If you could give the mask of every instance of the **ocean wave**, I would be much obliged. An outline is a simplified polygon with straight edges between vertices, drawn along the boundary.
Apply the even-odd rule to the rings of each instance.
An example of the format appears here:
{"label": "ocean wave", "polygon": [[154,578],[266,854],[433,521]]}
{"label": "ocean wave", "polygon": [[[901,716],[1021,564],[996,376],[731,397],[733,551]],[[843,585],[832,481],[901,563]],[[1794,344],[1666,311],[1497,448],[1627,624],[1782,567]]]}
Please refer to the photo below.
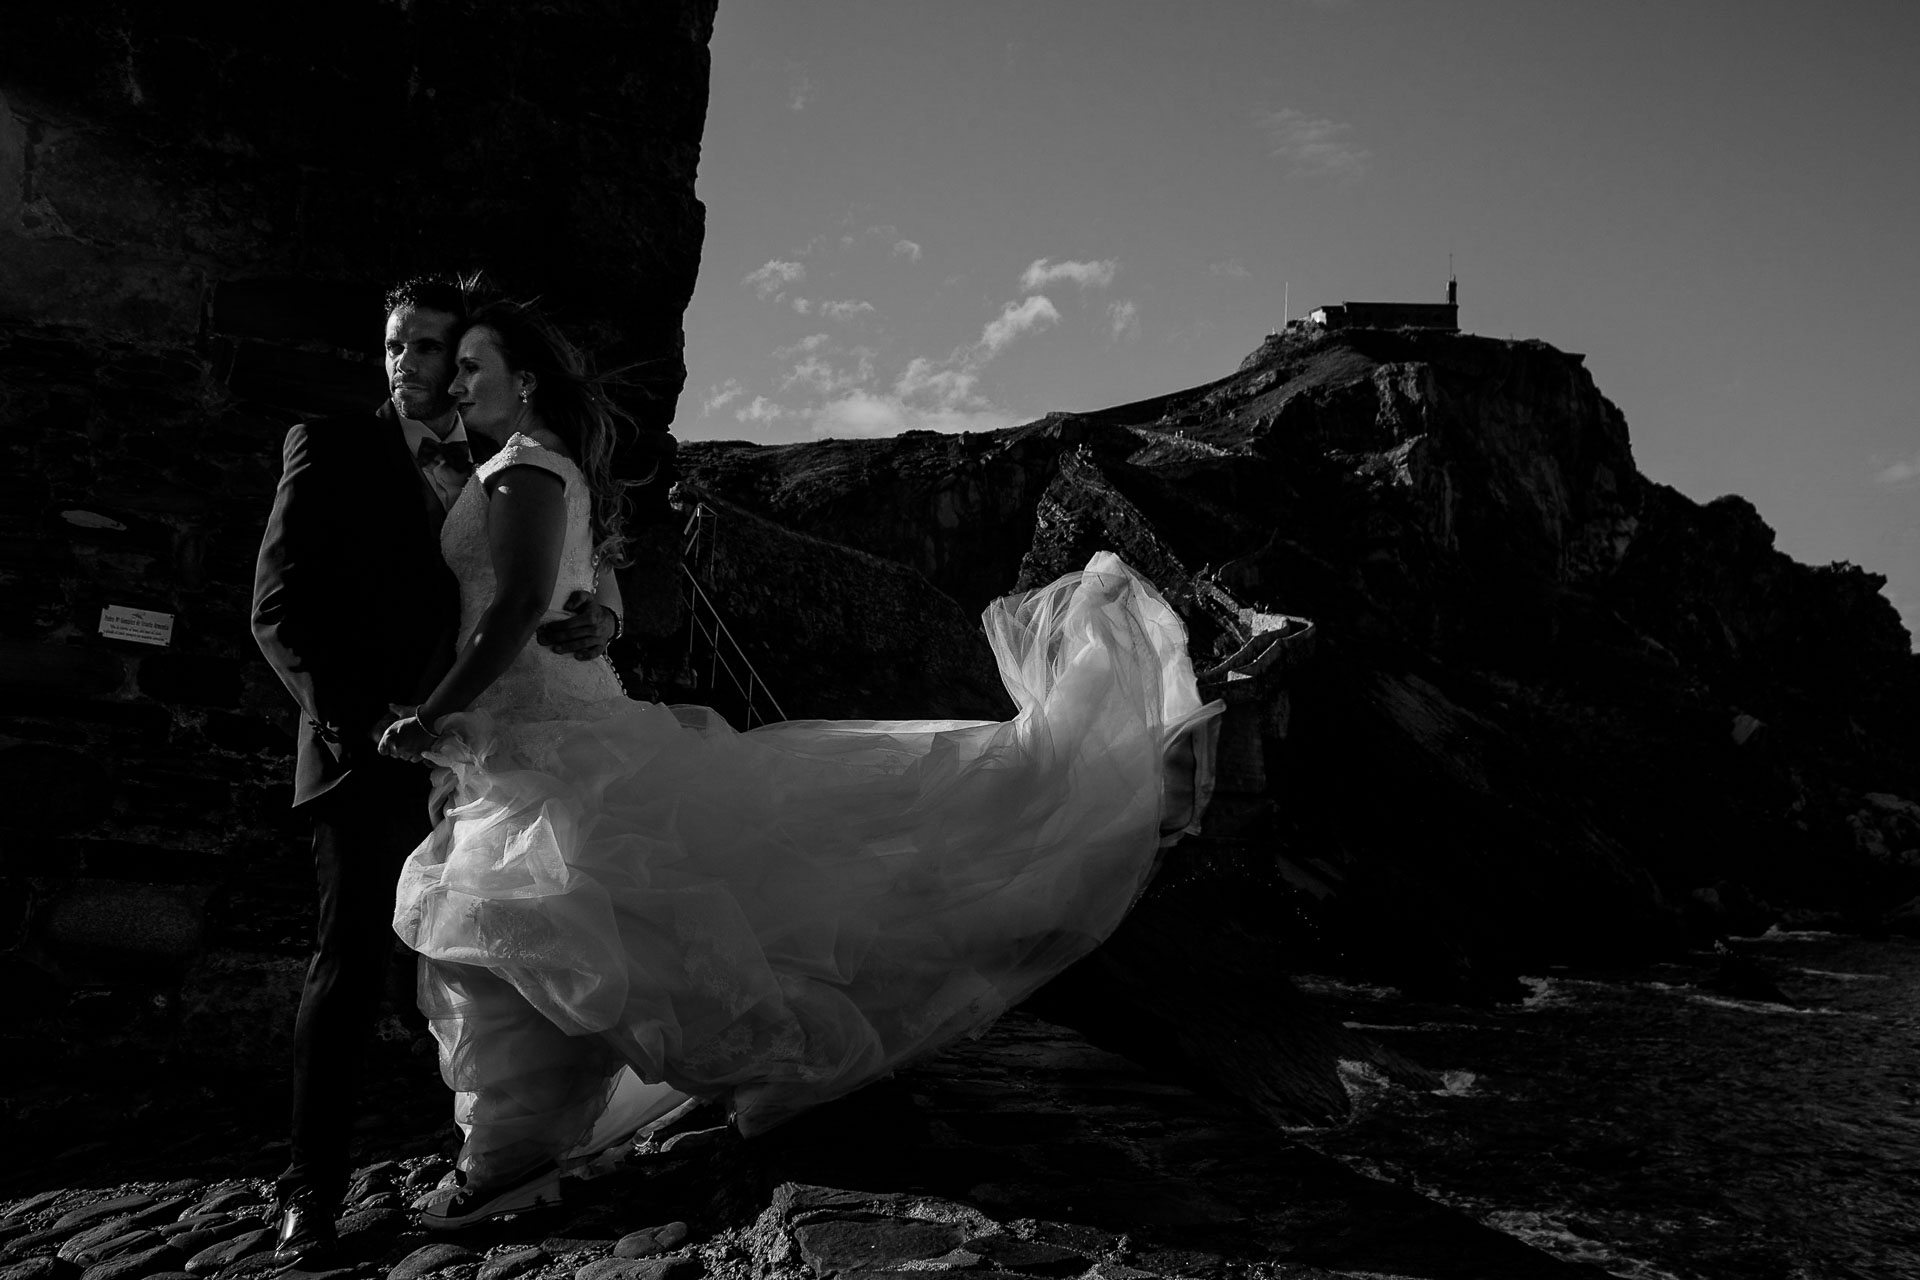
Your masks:
{"label": "ocean wave", "polygon": [[1539,968],[1516,993],[1528,1000],[1496,1011],[1423,1002],[1359,1006],[1361,1018],[1433,1032],[1406,1044],[1417,1059],[1424,1050],[1467,1070],[1441,1073],[1445,1088],[1393,1085],[1358,1063],[1343,1072],[1353,1111],[1340,1124],[1299,1132],[1300,1141],[1373,1178],[1407,1187],[1564,1259],[1592,1264],[1624,1280],[1731,1275],[1909,1280],[1920,1277],[1920,1240],[1910,1239],[1912,1170],[1920,1170],[1920,1113],[1912,1114],[1920,1067],[1920,943],[1807,933],[1795,939],[1777,934],[1768,941],[1805,944],[1768,953],[1766,968],[1813,1007],[1732,998],[1713,989],[1716,954],[1620,972]]}
{"label": "ocean wave", "polygon": [[1518,980],[1529,988],[1530,994],[1522,999],[1521,1006],[1526,1009],[1536,1010],[1570,1004],[1573,998],[1564,988],[1574,983],[1571,979],[1529,976],[1522,975]]}
{"label": "ocean wave", "polygon": [[1676,995],[1691,1003],[1748,1012],[1772,1015],[1824,1015],[1841,1016],[1845,1011],[1819,1006],[1790,1005],[1772,1001],[1751,1000],[1715,994],[1690,983],[1670,983],[1651,980],[1634,984],[1636,989],[1663,994]]}
{"label": "ocean wave", "polygon": [[1336,1064],[1336,1073],[1351,1102],[1357,1106],[1366,1100],[1394,1088],[1392,1081],[1371,1063],[1353,1059],[1339,1059]]}
{"label": "ocean wave", "polygon": [[1680,993],[1692,1003],[1772,1016],[1790,1015],[1813,1016],[1842,1016],[1843,1011],[1824,1007],[1787,1005],[1776,1002],[1745,1000],[1717,995],[1695,990]]}
{"label": "ocean wave", "polygon": [[1295,987],[1310,994],[1319,995],[1357,997],[1378,1001],[1393,1001],[1402,998],[1402,992],[1397,988],[1366,983],[1358,980],[1319,974],[1296,974],[1291,978]]}
{"label": "ocean wave", "polygon": [[1566,1261],[1598,1266],[1621,1280],[1682,1280],[1673,1273],[1626,1256],[1552,1214],[1530,1211],[1496,1211],[1482,1215],[1481,1222]]}

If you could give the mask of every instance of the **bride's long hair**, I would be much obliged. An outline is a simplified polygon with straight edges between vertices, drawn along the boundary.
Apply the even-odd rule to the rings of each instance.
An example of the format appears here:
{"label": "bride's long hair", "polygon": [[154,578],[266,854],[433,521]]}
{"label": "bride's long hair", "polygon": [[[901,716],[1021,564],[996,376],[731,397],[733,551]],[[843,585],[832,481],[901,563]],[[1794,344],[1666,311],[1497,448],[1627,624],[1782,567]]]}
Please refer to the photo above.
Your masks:
{"label": "bride's long hair", "polygon": [[595,567],[626,565],[629,541],[626,530],[628,483],[614,476],[612,464],[618,424],[633,421],[607,394],[603,381],[592,372],[588,359],[551,320],[529,303],[498,299],[477,307],[469,316],[467,328],[485,327],[497,337],[499,348],[510,371],[535,375],[528,407],[567,445],[587,482],[591,498]]}

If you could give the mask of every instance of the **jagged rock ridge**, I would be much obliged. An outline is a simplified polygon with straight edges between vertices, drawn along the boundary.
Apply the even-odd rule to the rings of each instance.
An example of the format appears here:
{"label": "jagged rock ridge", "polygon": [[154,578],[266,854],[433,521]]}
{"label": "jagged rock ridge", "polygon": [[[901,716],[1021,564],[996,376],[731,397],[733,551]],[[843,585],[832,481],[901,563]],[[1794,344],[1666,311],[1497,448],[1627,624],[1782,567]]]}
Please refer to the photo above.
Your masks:
{"label": "jagged rock ridge", "polygon": [[[917,570],[929,608],[944,595],[971,612],[995,594],[1046,580],[1110,545],[1146,573],[1188,614],[1200,662],[1238,641],[1207,606],[1210,591],[1319,622],[1319,656],[1289,682],[1285,733],[1267,735],[1268,817],[1176,863],[1194,879],[1231,885],[1219,905],[1302,962],[1337,963],[1461,989],[1549,958],[1625,957],[1675,945],[1685,937],[1797,920],[1874,926],[1920,890],[1920,825],[1905,806],[1920,790],[1920,755],[1908,727],[1920,705],[1917,659],[1877,576],[1850,565],[1802,566],[1773,548],[1771,531],[1743,498],[1697,503],[1638,472],[1622,415],[1597,389],[1582,360],[1542,343],[1416,332],[1294,330],[1269,338],[1234,374],[1209,385],[1095,413],[1055,415],[1007,432],[766,446],[712,442],[682,448],[689,486],[780,526]],[[817,582],[787,598],[763,580],[743,630],[770,638],[763,656],[776,689],[787,666],[812,663],[815,714],[868,714],[852,684],[890,683],[894,701],[991,714],[946,678],[924,679],[914,650],[869,627],[858,682],[822,678],[831,655],[784,651],[786,613],[822,609]],[[857,618],[864,592],[901,591],[851,573],[830,584]]]}

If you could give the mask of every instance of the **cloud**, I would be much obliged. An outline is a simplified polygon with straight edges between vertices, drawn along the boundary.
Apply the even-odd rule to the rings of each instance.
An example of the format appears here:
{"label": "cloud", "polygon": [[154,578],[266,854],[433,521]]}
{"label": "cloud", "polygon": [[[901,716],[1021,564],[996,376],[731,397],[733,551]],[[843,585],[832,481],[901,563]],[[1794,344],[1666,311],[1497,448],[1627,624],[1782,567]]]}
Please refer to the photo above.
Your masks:
{"label": "cloud", "polygon": [[744,390],[736,379],[728,379],[723,385],[709,388],[709,394],[702,402],[701,411],[703,415],[710,415],[743,394]]}
{"label": "cloud", "polygon": [[966,431],[992,431],[1013,425],[1022,420],[986,405],[974,407],[928,407],[911,404],[896,396],[857,391],[817,407],[809,424],[814,435],[837,437],[879,437],[896,435],[907,430],[929,430],[951,433]]}
{"label": "cloud", "polygon": [[1022,275],[1021,287],[1030,292],[1043,288],[1052,283],[1066,281],[1083,288],[1103,287],[1111,284],[1119,267],[1117,260],[1077,261],[1063,261],[1055,264],[1043,258],[1033,261]]}
{"label": "cloud", "polygon": [[1025,332],[1059,322],[1059,312],[1045,295],[1032,295],[1018,303],[1008,303],[1003,309],[1002,314],[984,327],[978,346],[982,349],[982,359],[995,355]]}
{"label": "cloud", "polygon": [[1267,137],[1270,156],[1288,161],[1292,172],[1298,174],[1324,174],[1346,178],[1358,178],[1368,170],[1372,158],[1370,152],[1347,141],[1352,125],[1310,115],[1292,108],[1256,112],[1255,123]]}
{"label": "cloud", "polygon": [[1874,477],[1875,483],[1886,485],[1903,485],[1920,478],[1920,455],[1916,455],[1912,458],[1897,461],[1877,472]]}
{"label": "cloud", "polygon": [[871,358],[862,359],[851,369],[837,365],[822,356],[814,355],[796,363],[783,382],[783,390],[801,387],[818,395],[830,395],[862,385],[872,376]]}
{"label": "cloud", "polygon": [[1253,279],[1252,274],[1237,257],[1223,262],[1209,264],[1207,268],[1209,275],[1245,280]]}
{"label": "cloud", "polygon": [[924,357],[914,357],[895,382],[894,394],[903,399],[930,398],[942,407],[949,408],[963,404],[972,397],[978,378],[978,366],[941,364]]}
{"label": "cloud", "polygon": [[1140,332],[1137,304],[1131,298],[1111,303],[1107,310],[1112,337],[1116,340],[1127,338],[1137,339]]}
{"label": "cloud", "polygon": [[911,261],[916,262],[920,260],[923,252],[921,245],[911,240],[902,238],[894,241],[891,250],[891,255],[895,257],[905,257]]}
{"label": "cloud", "polygon": [[[876,350],[869,346],[838,347],[832,332],[814,332],[772,351],[775,359],[788,362],[778,392],[804,397],[810,404],[781,404],[760,396],[733,408],[735,418],[757,425],[805,422],[815,435],[875,437],[916,429],[947,432],[995,430],[1028,420],[1002,410],[979,392],[983,366],[1026,335],[1060,323],[1060,313],[1048,296],[1036,293],[1004,303],[999,313],[985,323],[978,338],[943,357],[916,356],[908,360],[889,383],[875,380]],[[844,321],[877,312],[873,304],[860,299],[818,300],[788,299],[799,312]],[[777,261],[757,274],[779,286],[800,277],[782,271]],[[1071,272],[1091,267],[1096,278],[1106,269],[1100,264],[1059,264],[1071,269],[1056,279],[1076,280]],[[741,400],[745,394],[735,387],[728,401]]]}
{"label": "cloud", "polygon": [[772,297],[779,294],[789,285],[805,279],[805,267],[801,263],[774,259],[742,278],[742,284],[753,288],[763,298]]}
{"label": "cloud", "polygon": [[770,424],[785,416],[787,412],[784,407],[761,396],[756,396],[750,403],[735,412],[735,416],[739,421],[760,424]]}
{"label": "cloud", "polygon": [[775,349],[772,353],[774,360],[788,360],[797,355],[815,352],[830,342],[830,335],[824,332],[819,332],[807,336],[793,344]]}
{"label": "cloud", "polygon": [[797,386],[821,394],[830,394],[841,388],[840,378],[831,363],[819,356],[810,356],[796,364],[783,382],[782,390],[790,390]]}
{"label": "cloud", "polygon": [[820,405],[812,414],[811,431],[822,436],[886,436],[909,430],[930,430],[946,432],[996,430],[1023,420],[998,408],[977,392],[982,367],[1023,334],[1059,322],[1059,312],[1045,295],[1032,295],[1020,301],[1006,303],[1000,315],[984,327],[979,341],[942,359],[919,356],[909,360],[887,393],[860,386]]}
{"label": "cloud", "polygon": [[790,69],[788,92],[788,107],[790,111],[797,112],[803,111],[812,99],[814,86],[809,77],[798,66]]}
{"label": "cloud", "polygon": [[841,300],[837,301],[825,301],[819,304],[820,315],[838,321],[847,321],[859,315],[873,312],[875,308],[871,303],[859,300]]}
{"label": "cloud", "polygon": [[864,346],[856,346],[836,354],[832,351],[830,334],[816,332],[789,346],[775,349],[775,359],[789,360],[799,357],[782,379],[781,390],[800,389],[821,396],[834,395],[866,384],[873,378],[875,349]]}

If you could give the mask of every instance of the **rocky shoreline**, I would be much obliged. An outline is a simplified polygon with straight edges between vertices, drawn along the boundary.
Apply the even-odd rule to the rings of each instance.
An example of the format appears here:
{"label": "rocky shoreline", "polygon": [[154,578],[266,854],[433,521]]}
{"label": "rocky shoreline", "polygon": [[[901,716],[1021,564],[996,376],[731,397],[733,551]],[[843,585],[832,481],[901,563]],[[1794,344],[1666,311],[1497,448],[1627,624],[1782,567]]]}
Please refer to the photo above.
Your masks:
{"label": "rocky shoreline", "polygon": [[[325,1271],[287,1273],[338,1280],[562,1280],[824,1280],[948,1272],[1105,1280],[1367,1277],[1427,1278],[1600,1276],[1597,1268],[1560,1261],[1400,1187],[1370,1180],[1299,1145],[1244,1108],[1196,1093],[1028,1013],[1014,1013],[977,1040],[749,1143],[721,1134],[689,1151],[638,1151],[620,1167],[590,1180],[567,1180],[561,1205],[436,1239],[412,1225],[406,1205],[444,1174],[454,1142],[444,1096],[426,1063],[383,1077],[355,1147],[360,1166],[340,1222],[341,1248]],[[0,1190],[0,1280],[236,1280],[273,1273],[271,1183],[285,1149],[273,1136],[270,1085],[240,1105],[184,1107],[114,1129],[112,1139],[19,1164]]]}

